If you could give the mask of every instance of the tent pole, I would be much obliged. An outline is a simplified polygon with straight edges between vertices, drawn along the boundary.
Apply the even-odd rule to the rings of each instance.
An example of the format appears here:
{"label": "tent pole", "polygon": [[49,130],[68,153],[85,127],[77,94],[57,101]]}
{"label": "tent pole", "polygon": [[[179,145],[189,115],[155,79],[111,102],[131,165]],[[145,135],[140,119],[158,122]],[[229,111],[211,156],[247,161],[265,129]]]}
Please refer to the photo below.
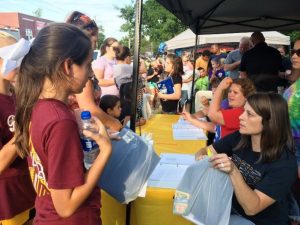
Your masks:
{"label": "tent pole", "polygon": [[197,31],[195,40],[194,55],[194,60],[193,75],[191,94],[191,102],[190,113],[192,113],[194,99],[193,95],[194,97],[194,85],[195,81],[196,61],[196,57],[195,57],[197,52],[198,46],[198,33]]}
{"label": "tent pole", "polygon": [[[133,68],[132,95],[131,110],[130,125],[130,129],[134,131],[135,133],[135,128],[137,104],[137,98],[139,70],[140,46],[141,27],[142,17],[142,8],[143,0],[136,0],[135,13],[135,32],[134,55]],[[129,202],[126,206],[126,219],[125,223],[126,225],[130,225],[131,223],[131,202]]]}
{"label": "tent pole", "polygon": [[[132,91],[133,89],[132,95],[131,110],[130,125],[130,129],[134,131],[135,133],[135,128],[137,105],[137,97],[139,72],[139,68],[140,48],[140,40],[141,32],[142,12],[142,7],[143,1],[141,0],[136,0],[135,13],[135,30],[134,55],[133,68],[133,72]],[[126,224],[129,225],[129,222],[128,224],[126,220]]]}

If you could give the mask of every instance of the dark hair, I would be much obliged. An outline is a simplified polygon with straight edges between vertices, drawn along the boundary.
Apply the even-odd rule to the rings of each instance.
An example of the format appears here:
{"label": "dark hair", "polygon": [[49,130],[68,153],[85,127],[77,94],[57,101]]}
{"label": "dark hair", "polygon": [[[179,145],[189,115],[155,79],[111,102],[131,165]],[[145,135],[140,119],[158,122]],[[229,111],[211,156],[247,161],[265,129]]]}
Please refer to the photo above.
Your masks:
{"label": "dark hair", "polygon": [[122,104],[124,100],[130,100],[131,102],[132,98],[132,91],[133,93],[132,86],[132,82],[127,82],[129,83],[122,83],[120,87],[120,96],[121,102]]}
{"label": "dark hair", "polygon": [[[258,115],[262,117],[262,122],[263,128],[261,136],[261,151],[260,162],[270,162],[275,160],[279,158],[286,148],[293,153],[294,147],[293,139],[292,137],[290,124],[288,112],[288,107],[286,102],[281,95],[274,93],[255,93],[257,94],[250,95],[247,100],[248,103]],[[241,140],[235,149],[246,147],[251,147],[251,140],[249,135],[242,135]]]}
{"label": "dark hair", "polygon": [[32,110],[42,91],[45,80],[48,79],[53,83],[55,89],[59,92],[67,87],[68,87],[70,80],[63,70],[62,66],[66,60],[71,60],[71,62],[81,66],[92,52],[91,42],[88,36],[75,26],[63,23],[53,23],[43,28],[38,34],[33,42],[29,52],[22,61],[17,79],[16,98],[16,114],[15,118],[16,126],[15,134],[16,138],[15,142],[22,156],[25,156],[29,151],[29,126]]}
{"label": "dark hair", "polygon": [[154,67],[154,71],[156,71],[158,75],[162,74],[163,70],[163,66],[158,64]]}
{"label": "dark hair", "polygon": [[106,47],[107,47],[111,46],[114,42],[118,42],[117,39],[116,39],[112,37],[108,37],[110,38],[106,38],[102,44],[100,48],[101,56],[105,54],[106,52]]}
{"label": "dark hair", "polygon": [[131,55],[130,50],[127,46],[122,45],[118,45],[120,46],[114,48],[114,49],[116,53],[116,59],[118,60],[122,60],[122,61],[126,59],[127,57]]}
{"label": "dark hair", "polygon": [[89,34],[96,35],[98,32],[98,27],[94,20],[91,19],[91,18],[84,14],[78,11],[73,11],[66,21],[66,23],[75,25],[76,26],[83,30],[85,30],[89,32]]}
{"label": "dark hair", "polygon": [[210,84],[211,88],[217,88],[221,81],[219,78],[215,78],[211,79],[211,80]]}
{"label": "dark hair", "polygon": [[173,71],[172,75],[177,75],[177,76],[179,75],[180,76],[184,74],[183,67],[183,63],[181,57],[177,56],[174,54],[171,53],[167,55],[167,57],[171,62],[173,66]]}
{"label": "dark hair", "polygon": [[220,65],[221,65],[221,61],[219,57],[214,57],[209,61],[211,62],[215,62]]}
{"label": "dark hair", "polygon": [[265,42],[265,38],[262,32],[258,31],[256,31],[252,33],[251,36],[251,40],[255,46],[257,43]]}
{"label": "dark hair", "polygon": [[205,56],[210,57],[211,56],[211,52],[208,50],[204,50],[202,54],[202,56]]}
{"label": "dark hair", "polygon": [[117,104],[120,100],[120,98],[115,95],[105,95],[101,97],[100,101],[99,106],[103,111],[107,113],[107,110],[110,109],[112,110]]}
{"label": "dark hair", "polygon": [[234,80],[233,79],[233,84],[237,84],[241,86],[241,91],[246,98],[251,95],[255,93],[256,93],[256,89],[253,83],[250,79],[246,78],[238,78]]}

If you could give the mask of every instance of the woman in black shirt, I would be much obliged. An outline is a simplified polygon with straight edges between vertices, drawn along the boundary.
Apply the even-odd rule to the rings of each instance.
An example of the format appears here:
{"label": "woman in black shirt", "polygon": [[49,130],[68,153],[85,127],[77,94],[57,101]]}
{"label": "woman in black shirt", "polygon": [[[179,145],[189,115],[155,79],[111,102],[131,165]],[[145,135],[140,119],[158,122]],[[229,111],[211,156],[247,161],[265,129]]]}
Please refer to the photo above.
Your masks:
{"label": "woman in black shirt", "polygon": [[196,158],[200,159],[207,154],[207,150],[211,151],[213,155],[210,160],[213,167],[221,171],[229,174],[234,190],[234,195],[232,203],[232,207],[242,216],[257,225],[289,225],[288,212],[288,197],[292,185],[296,179],[297,175],[297,163],[293,152],[294,147],[288,114],[287,103],[280,95],[272,93],[259,93],[249,96],[245,105],[243,114],[239,117],[240,121],[240,130],[227,136],[210,146],[197,152]]}

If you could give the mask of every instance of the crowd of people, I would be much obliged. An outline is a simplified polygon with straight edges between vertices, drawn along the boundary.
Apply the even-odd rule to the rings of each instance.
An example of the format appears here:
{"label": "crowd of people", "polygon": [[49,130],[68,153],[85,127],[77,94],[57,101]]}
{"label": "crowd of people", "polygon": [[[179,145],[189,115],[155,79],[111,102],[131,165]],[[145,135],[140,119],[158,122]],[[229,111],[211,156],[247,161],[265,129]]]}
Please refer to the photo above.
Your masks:
{"label": "crowd of people", "polygon": [[[101,56],[93,61],[92,53],[96,46],[98,31],[97,24],[85,14],[75,10],[64,23],[53,23],[42,29],[32,43],[25,42],[26,48],[21,65],[6,69],[7,59],[0,58],[1,73],[0,78],[0,195],[2,196],[0,208],[0,224],[32,224],[34,217],[34,224],[84,224],[101,224],[100,210],[101,204],[100,190],[96,185],[110,156],[112,150],[110,132],[116,132],[129,125],[131,115],[133,68],[130,50],[127,46],[122,45],[114,38],[107,38],[101,45]],[[300,203],[300,192],[294,185],[300,176],[300,39],[297,39],[291,52],[291,61],[285,55],[285,49],[280,46],[278,50],[267,45],[262,32],[254,32],[250,38],[242,38],[237,49],[228,54],[221,52],[218,44],[214,44],[192,63],[190,54],[177,55],[169,53],[150,62],[140,59],[139,63],[137,99],[137,112],[136,125],[142,125],[147,123],[148,114],[144,108],[150,107],[151,111],[161,107],[161,114],[182,114],[184,119],[207,131],[209,135],[208,147],[199,150],[195,156],[199,160],[210,151],[214,154],[210,159],[212,166],[229,175],[234,189],[232,212],[249,220],[249,224],[264,225],[269,224],[290,225],[291,198],[294,203]],[[88,172],[83,165],[83,155],[75,112],[79,109],[89,110],[94,117],[98,133],[94,133],[85,130],[84,135],[95,140],[102,149]],[[20,48],[15,38],[8,33],[0,32],[0,49],[10,47]],[[160,89],[159,82],[171,79],[172,88],[170,92]],[[195,98],[195,109],[190,107]],[[198,119],[203,116],[207,121]]]}

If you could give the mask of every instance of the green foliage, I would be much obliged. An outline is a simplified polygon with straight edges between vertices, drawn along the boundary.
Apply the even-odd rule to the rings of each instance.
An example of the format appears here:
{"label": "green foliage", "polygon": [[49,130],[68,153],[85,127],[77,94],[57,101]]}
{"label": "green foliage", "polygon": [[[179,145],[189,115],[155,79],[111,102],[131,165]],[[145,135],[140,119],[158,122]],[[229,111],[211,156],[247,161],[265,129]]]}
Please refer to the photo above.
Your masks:
{"label": "green foliage", "polygon": [[[148,40],[146,38],[142,37],[141,39],[140,52],[143,53],[148,52],[152,52],[156,50],[156,45],[154,49],[154,47],[152,43]],[[126,46],[130,48],[133,55],[134,46],[133,37],[129,42],[129,37],[127,36],[125,37],[124,37],[119,41],[121,44]]]}
{"label": "green foliage", "polygon": [[36,10],[32,12],[35,17],[39,17],[39,19],[42,15],[42,10],[43,9],[40,8],[36,9]]}
{"label": "green foliage", "polygon": [[[141,46],[141,52],[150,51],[156,52],[158,47],[159,43],[166,41],[170,39],[186,29],[186,26],[173,15],[158,3],[154,0],[148,0],[144,2],[143,9],[142,22],[141,35],[143,38]],[[126,21],[121,27],[121,31],[127,32],[131,39],[131,43],[133,43],[135,23],[135,5],[133,1],[131,5],[127,5],[122,8],[118,8],[120,11],[120,17]],[[122,39],[126,39],[128,43],[128,37]]]}
{"label": "green foliage", "polygon": [[292,44],[293,43],[294,43],[296,39],[300,37],[300,31],[294,31],[288,34],[290,36]]}
{"label": "green foliage", "polygon": [[98,26],[99,30],[98,33],[98,37],[97,44],[96,48],[99,49],[100,49],[100,47],[104,41],[105,39],[104,30],[103,26],[99,25]]}

